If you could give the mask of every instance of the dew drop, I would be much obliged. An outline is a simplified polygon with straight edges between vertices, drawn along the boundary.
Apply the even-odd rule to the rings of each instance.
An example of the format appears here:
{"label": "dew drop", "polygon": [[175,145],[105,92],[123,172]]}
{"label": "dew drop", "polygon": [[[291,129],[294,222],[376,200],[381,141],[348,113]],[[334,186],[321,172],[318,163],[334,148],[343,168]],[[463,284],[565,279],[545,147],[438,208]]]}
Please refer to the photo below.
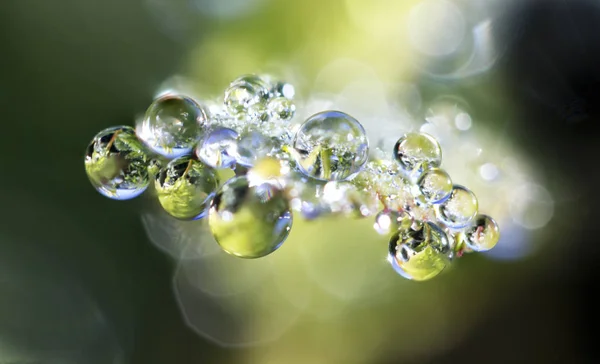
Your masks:
{"label": "dew drop", "polygon": [[454,228],[461,228],[467,226],[477,214],[478,210],[478,201],[474,193],[465,187],[458,185],[454,185],[450,197],[442,203],[436,206],[436,213],[439,220],[448,226]]}
{"label": "dew drop", "polygon": [[238,78],[231,83],[225,92],[224,103],[227,110],[233,115],[254,118],[263,114],[266,110],[265,103],[269,97],[271,86],[266,80],[257,75],[245,75]]}
{"label": "dew drop", "polygon": [[434,168],[424,172],[417,182],[418,189],[420,194],[419,197],[428,203],[435,204],[443,202],[447,198],[449,197],[453,189],[452,181],[447,172],[442,169]]}
{"label": "dew drop", "polygon": [[174,158],[192,153],[193,148],[203,134],[207,121],[206,113],[199,104],[189,97],[171,94],[166,94],[153,102],[147,110],[144,118],[136,123],[136,132],[139,138],[154,152],[168,158]]}
{"label": "dew drop", "polygon": [[149,158],[145,152],[142,144],[138,139],[133,128],[126,126],[119,126],[105,129],[96,135],[88,147],[85,158],[85,169],[89,179],[96,190],[106,197],[117,200],[125,200],[137,197],[147,189],[150,180],[148,169]]}
{"label": "dew drop", "polygon": [[486,215],[478,215],[474,220],[472,225],[465,230],[463,234],[465,244],[474,251],[482,252],[487,251],[495,247],[499,240],[500,234],[499,228],[494,219]]}
{"label": "dew drop", "polygon": [[196,149],[196,156],[206,164],[214,168],[234,168],[238,157],[238,148],[237,144],[238,134],[235,130],[222,127],[217,127],[208,133],[201,143],[199,143]]}
{"label": "dew drop", "polygon": [[296,153],[298,165],[303,173],[318,180],[329,181],[345,180],[353,176],[360,171],[362,167],[367,161],[369,148],[368,140],[364,129],[358,121],[349,115],[338,111],[326,111],[311,116],[300,128],[293,139],[293,147]]}
{"label": "dew drop", "polygon": [[442,151],[440,145],[434,137],[424,133],[407,133],[398,140],[394,147],[393,153],[396,160],[404,172],[411,175],[427,167],[440,167],[442,160]]}
{"label": "dew drop", "polygon": [[230,254],[243,258],[258,258],[270,254],[279,248],[288,236],[292,225],[292,216],[289,203],[285,196],[284,191],[275,184],[269,183],[254,185],[244,175],[230,179],[218,190],[209,210],[208,222],[211,230],[217,242],[223,250]]}
{"label": "dew drop", "polygon": [[184,220],[193,220],[202,218],[206,215],[212,195],[218,186],[218,179],[214,170],[201,162],[188,156],[184,156],[170,161],[161,171],[157,176],[155,182],[155,186],[160,204],[167,213],[176,218]]}
{"label": "dew drop", "polygon": [[407,213],[399,211],[391,210],[383,210],[376,215],[375,219],[374,228],[378,234],[383,235],[387,235],[395,233],[400,229],[404,229],[410,227],[412,223],[412,218]]}
{"label": "dew drop", "polygon": [[437,225],[431,222],[427,222],[415,221],[412,227],[398,230],[390,239],[388,260],[397,273],[408,279],[419,281],[423,281],[428,280],[436,276],[444,270],[450,263],[451,248],[449,240],[445,232]]}

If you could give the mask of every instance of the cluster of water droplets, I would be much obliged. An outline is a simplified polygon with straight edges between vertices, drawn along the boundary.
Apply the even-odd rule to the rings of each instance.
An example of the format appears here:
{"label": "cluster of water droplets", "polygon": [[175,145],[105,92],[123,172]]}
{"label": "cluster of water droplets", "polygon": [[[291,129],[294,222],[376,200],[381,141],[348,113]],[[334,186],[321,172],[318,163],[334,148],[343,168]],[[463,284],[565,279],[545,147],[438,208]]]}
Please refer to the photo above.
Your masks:
{"label": "cluster of water droplets", "polygon": [[167,94],[157,98],[134,128],[127,126],[113,127],[100,132],[91,142],[85,158],[86,171],[93,186],[103,195],[116,200],[125,200],[141,195],[154,179],[154,188],[160,205],[173,218],[184,220],[205,219],[217,243],[226,253],[243,258],[258,258],[272,253],[283,244],[291,230],[294,212],[309,221],[332,213],[358,218],[375,217],[374,229],[388,240],[388,261],[401,276],[415,280],[427,280],[437,275],[456,257],[466,252],[490,250],[499,240],[498,226],[492,218],[478,213],[478,200],[471,191],[455,183],[441,167],[442,152],[436,138],[421,132],[402,135],[390,153],[378,149],[370,150],[365,130],[358,120],[341,111],[322,111],[299,123],[295,119],[294,89],[292,85],[265,76],[245,75],[234,80],[225,91],[222,103],[209,105],[185,95]]}

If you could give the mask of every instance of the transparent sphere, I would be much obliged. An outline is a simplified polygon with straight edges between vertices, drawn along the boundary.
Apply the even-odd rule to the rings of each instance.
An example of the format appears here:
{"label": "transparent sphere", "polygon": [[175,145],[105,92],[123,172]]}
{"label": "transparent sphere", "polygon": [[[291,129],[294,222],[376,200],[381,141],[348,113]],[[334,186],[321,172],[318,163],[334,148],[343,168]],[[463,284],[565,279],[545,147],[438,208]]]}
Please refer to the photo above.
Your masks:
{"label": "transparent sphere", "polygon": [[184,156],[170,161],[161,171],[155,180],[155,186],[160,204],[167,213],[176,218],[184,220],[189,220],[200,219],[206,215],[212,195],[217,188],[219,183],[218,179],[214,170],[201,162],[188,156]]}
{"label": "transparent sphere", "polygon": [[85,159],[85,170],[90,181],[97,191],[109,198],[117,200],[127,200],[138,196],[145,191],[149,184],[148,164],[149,158],[145,152],[142,144],[138,139],[133,128],[126,126],[106,128],[95,136],[87,149]]}
{"label": "transparent sphere", "polygon": [[445,232],[437,225],[431,222],[422,222],[418,221],[413,224],[413,226],[407,229],[402,229],[395,233],[390,239],[388,260],[397,273],[408,279],[419,281],[423,281],[428,280],[436,276],[444,270],[450,263],[450,255],[451,251],[450,242]]}
{"label": "transparent sphere", "polygon": [[257,258],[265,256],[273,252],[280,247],[287,237],[291,229],[292,223],[292,215],[288,201],[283,191],[276,184],[268,183],[254,185],[244,176],[232,178],[221,187],[216,194],[211,205],[208,218],[209,226],[216,240],[223,250],[230,254],[243,258]]}
{"label": "transparent sphere", "polygon": [[248,130],[241,133],[238,139],[237,146],[237,163],[242,166],[247,167],[252,167],[258,160],[268,156],[278,147],[276,140],[256,130]]}
{"label": "transparent sphere", "polygon": [[239,116],[243,115],[254,116],[260,114],[266,110],[265,104],[270,94],[271,85],[259,76],[255,75],[245,75],[238,78],[231,83],[225,92],[224,103],[227,110],[233,115]]}
{"label": "transparent sphere", "polygon": [[195,152],[197,157],[210,167],[217,168],[234,168],[238,157],[238,148],[237,144],[238,134],[235,130],[222,127],[218,127],[211,130],[197,146]]}
{"label": "transparent sphere", "polygon": [[449,197],[453,189],[452,181],[448,173],[442,169],[437,168],[433,168],[424,172],[418,180],[417,185],[420,199],[427,203],[435,204],[443,202],[447,198]]}
{"label": "transparent sphere", "polygon": [[412,217],[405,212],[393,210],[383,210],[376,215],[375,219],[374,228],[376,232],[382,235],[389,235],[395,233],[400,229],[405,229],[409,228],[412,224]]}
{"label": "transparent sphere", "polygon": [[349,115],[338,111],[326,111],[311,116],[300,128],[294,138],[293,145],[299,167],[304,174],[319,180],[331,181],[338,180],[346,180],[359,172],[368,159],[369,143],[364,129],[358,121]]}
{"label": "transparent sphere", "polygon": [[398,140],[394,147],[393,153],[396,160],[404,172],[412,173],[416,170],[423,169],[426,167],[440,167],[442,160],[442,151],[440,145],[434,137],[424,133],[407,133]]}
{"label": "transparent sphere", "polygon": [[207,119],[205,111],[191,98],[179,95],[168,94],[155,100],[147,110],[144,118],[136,123],[136,132],[139,138],[154,152],[168,158],[174,158],[192,153],[193,148],[204,132]]}
{"label": "transparent sphere", "polygon": [[283,97],[287,99],[291,100],[294,98],[295,94],[295,89],[293,85],[289,83],[283,81],[279,81],[274,84],[272,88],[271,93],[273,97]]}
{"label": "transparent sphere", "polygon": [[295,114],[296,107],[292,100],[288,99],[284,97],[275,97],[277,98],[270,99],[267,105],[268,112],[271,118],[276,120],[280,120],[287,121],[291,120]]}
{"label": "transparent sphere", "polygon": [[439,220],[448,226],[454,228],[461,228],[467,226],[477,214],[478,210],[478,201],[474,193],[465,187],[458,185],[454,185],[450,197],[440,204],[436,206],[436,213]]}
{"label": "transparent sphere", "polygon": [[480,214],[474,220],[472,225],[465,229],[463,236],[465,244],[474,251],[482,252],[490,250],[498,243],[500,236],[499,228],[494,219],[486,215]]}

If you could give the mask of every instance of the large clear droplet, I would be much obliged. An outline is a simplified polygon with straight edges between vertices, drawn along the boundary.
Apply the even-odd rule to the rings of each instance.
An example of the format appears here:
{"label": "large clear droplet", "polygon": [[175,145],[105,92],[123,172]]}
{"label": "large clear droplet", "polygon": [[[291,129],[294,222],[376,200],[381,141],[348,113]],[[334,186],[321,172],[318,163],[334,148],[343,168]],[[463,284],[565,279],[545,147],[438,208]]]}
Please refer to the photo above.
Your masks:
{"label": "large clear droplet", "polygon": [[280,247],[289,234],[292,224],[292,216],[289,204],[283,191],[276,184],[266,183],[255,185],[251,184],[247,177],[241,176],[230,179],[218,190],[212,202],[208,218],[210,228],[216,240],[223,250],[230,254],[243,258],[257,258],[265,256],[273,252]]}
{"label": "large clear droplet", "polygon": [[126,126],[106,128],[96,135],[88,147],[85,158],[85,169],[91,183],[101,195],[117,200],[127,200],[138,196],[145,191],[149,184],[148,165],[149,159],[144,150],[143,145],[137,138],[133,128]]}
{"label": "large clear droplet", "polygon": [[439,226],[431,222],[425,222],[415,221],[412,227],[407,229],[401,229],[391,237],[389,245],[389,255],[388,260],[397,273],[408,279],[419,281],[423,281],[428,280],[436,276],[444,270],[450,263],[450,258],[451,252],[450,243],[446,234]]}
{"label": "large clear droplet", "polygon": [[348,179],[358,173],[367,160],[369,148],[368,140],[364,129],[358,121],[349,115],[338,111],[326,111],[311,116],[299,129],[294,139],[293,144],[298,164],[303,173],[311,177],[321,180],[331,181]]}
{"label": "large clear droplet", "polygon": [[238,78],[232,82],[225,92],[224,103],[226,108],[231,115],[242,116],[247,116],[253,119],[266,111],[266,102],[270,95],[271,85],[259,76],[255,75],[245,75]]}
{"label": "large clear droplet", "polygon": [[239,135],[235,130],[218,126],[210,131],[196,148],[196,156],[206,164],[214,168],[234,168],[238,155],[238,151],[237,140]]}
{"label": "large clear droplet", "polygon": [[449,198],[440,204],[436,206],[436,213],[439,220],[448,226],[454,228],[461,228],[467,226],[477,214],[478,210],[478,201],[474,193],[465,187],[458,185],[454,185]]}
{"label": "large clear droplet", "polygon": [[175,218],[186,220],[200,219],[206,215],[212,195],[218,186],[218,180],[215,171],[201,162],[190,157],[185,156],[173,160],[166,165],[160,172],[155,181],[155,185],[159,201],[164,210]]}
{"label": "large clear droplet", "polygon": [[393,153],[396,160],[405,173],[412,174],[419,172],[427,167],[440,167],[442,160],[442,151],[440,145],[434,137],[424,133],[407,133],[398,140],[394,147]]}
{"label": "large clear droplet", "polygon": [[417,184],[419,194],[416,198],[422,202],[434,204],[440,203],[450,196],[453,189],[452,180],[447,172],[438,168],[433,168],[424,172],[419,179]]}
{"label": "large clear droplet", "polygon": [[147,110],[144,118],[136,123],[136,132],[139,138],[151,149],[156,153],[169,158],[174,158],[192,153],[193,148],[204,132],[208,120],[205,112],[198,103],[186,96],[167,94],[155,100]]}
{"label": "large clear droplet", "polygon": [[463,234],[463,238],[466,245],[474,251],[482,252],[487,251],[495,247],[499,240],[500,236],[499,228],[494,219],[486,215],[480,214],[474,219],[473,224],[466,229]]}

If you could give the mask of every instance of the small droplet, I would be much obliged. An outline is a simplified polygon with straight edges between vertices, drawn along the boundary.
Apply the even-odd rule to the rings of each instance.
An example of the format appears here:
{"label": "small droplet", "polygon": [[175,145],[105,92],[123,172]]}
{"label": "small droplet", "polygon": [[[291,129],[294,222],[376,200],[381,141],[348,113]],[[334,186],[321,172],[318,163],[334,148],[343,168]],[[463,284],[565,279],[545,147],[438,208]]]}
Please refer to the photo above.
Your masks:
{"label": "small droplet", "polygon": [[464,231],[464,241],[466,245],[474,251],[482,252],[487,251],[495,247],[499,240],[500,236],[499,228],[495,220],[488,216],[481,214],[474,219],[473,224]]}
{"label": "small droplet", "polygon": [[433,204],[441,203],[450,196],[453,188],[452,180],[446,171],[438,168],[433,168],[424,172],[417,182],[418,189],[420,193],[419,197],[421,197],[425,202]]}
{"label": "small droplet", "polygon": [[117,200],[127,200],[138,196],[145,191],[149,184],[148,165],[149,158],[145,152],[142,144],[137,138],[133,128],[126,126],[106,128],[96,135],[86,150],[85,167],[89,180],[98,192],[107,197]]}
{"label": "small droplet", "polygon": [[273,252],[280,247],[287,237],[291,229],[292,219],[289,203],[282,190],[276,184],[266,183],[253,186],[245,176],[231,178],[217,192],[210,209],[208,220],[210,228],[216,240],[223,250],[230,254],[243,258],[257,258],[265,256]]}
{"label": "small droplet", "polygon": [[238,133],[234,130],[222,127],[218,127],[211,130],[196,148],[196,156],[206,164],[211,167],[216,168],[234,168],[236,163],[237,158],[239,158],[237,145]]}
{"label": "small droplet", "polygon": [[349,115],[336,111],[326,111],[311,116],[299,129],[293,141],[297,162],[302,172],[311,177],[321,180],[331,181],[348,179],[358,173],[367,160],[369,148],[368,140],[364,129],[358,121]]}
{"label": "small droplet", "polygon": [[272,153],[279,147],[276,140],[268,136],[267,136],[256,130],[248,130],[241,133],[238,139],[237,148],[237,163],[242,166],[247,167],[252,167],[258,160],[268,156]]}
{"label": "small droplet", "polygon": [[436,139],[429,135],[424,133],[407,133],[398,140],[394,147],[393,153],[396,160],[404,172],[412,175],[413,174],[428,167],[434,168],[440,166],[442,161],[442,151],[440,146]]}
{"label": "small droplet", "polygon": [[227,109],[232,115],[253,117],[259,114],[266,110],[265,103],[269,97],[271,85],[259,76],[255,75],[244,75],[233,81],[225,92],[224,103]]}
{"label": "small droplet", "polygon": [[275,97],[283,97],[287,99],[291,100],[294,98],[295,94],[295,89],[293,85],[289,83],[283,81],[280,81],[276,82],[272,89],[272,95]]}
{"label": "small droplet", "polygon": [[412,217],[405,212],[392,210],[383,210],[376,215],[375,219],[374,228],[376,232],[382,235],[389,235],[395,233],[400,229],[406,229],[410,227],[412,223]]}
{"label": "small droplet", "polygon": [[159,201],[164,210],[172,216],[179,219],[186,220],[193,220],[202,218],[206,215],[212,195],[219,185],[215,171],[201,162],[190,157],[184,156],[173,160],[164,167],[156,178],[155,185]]}
{"label": "small droplet", "polygon": [[397,273],[408,279],[419,281],[423,281],[428,280],[436,276],[444,270],[450,263],[451,247],[447,236],[443,230],[437,225],[431,222],[426,222],[416,221],[411,228],[398,230],[390,239],[388,260]]}
{"label": "small droplet", "polygon": [[448,226],[454,228],[461,228],[467,226],[477,214],[478,210],[478,201],[474,193],[465,187],[458,185],[454,185],[450,197],[442,203],[436,206],[436,213],[439,220]]}
{"label": "small droplet", "polygon": [[284,97],[277,97],[270,100],[267,105],[268,112],[271,118],[277,120],[288,121],[292,119],[295,114],[296,109],[295,104],[291,100]]}
{"label": "small droplet", "polygon": [[203,108],[191,98],[179,95],[167,94],[155,100],[147,110],[143,119],[136,124],[136,132],[139,138],[154,152],[168,158],[174,158],[185,155],[191,154],[193,148],[203,134],[207,121],[207,117]]}

